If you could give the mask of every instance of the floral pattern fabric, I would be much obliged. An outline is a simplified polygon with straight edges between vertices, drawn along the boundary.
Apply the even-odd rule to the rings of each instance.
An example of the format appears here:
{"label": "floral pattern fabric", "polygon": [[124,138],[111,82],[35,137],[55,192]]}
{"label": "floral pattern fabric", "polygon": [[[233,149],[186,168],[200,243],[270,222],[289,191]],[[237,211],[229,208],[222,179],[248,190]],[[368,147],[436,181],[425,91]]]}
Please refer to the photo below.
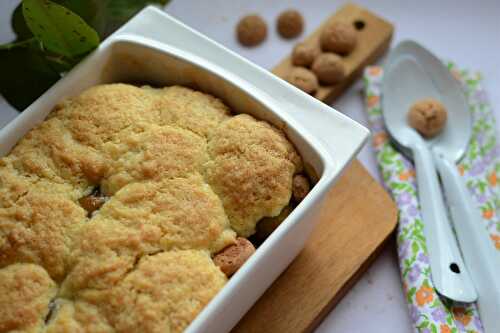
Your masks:
{"label": "floral pattern fabric", "polygon": [[[403,287],[408,304],[410,316],[415,328],[415,332],[428,333],[483,332],[476,305],[470,304],[456,303],[440,297],[433,287],[428,256],[418,200],[414,166],[412,162],[399,153],[390,143],[383,121],[380,101],[383,72],[382,67],[367,67],[364,76],[366,109],[373,136],[373,144],[384,184],[398,205],[399,211],[399,223],[397,233],[398,254]],[[455,78],[461,82],[465,90],[473,120],[473,130],[467,153],[458,166],[459,173],[464,177],[474,202],[481,211],[484,223],[496,248],[500,250],[500,188],[499,184],[500,172],[500,146],[497,142],[494,116],[481,84],[481,75],[465,70],[461,70],[449,62],[448,67]]]}

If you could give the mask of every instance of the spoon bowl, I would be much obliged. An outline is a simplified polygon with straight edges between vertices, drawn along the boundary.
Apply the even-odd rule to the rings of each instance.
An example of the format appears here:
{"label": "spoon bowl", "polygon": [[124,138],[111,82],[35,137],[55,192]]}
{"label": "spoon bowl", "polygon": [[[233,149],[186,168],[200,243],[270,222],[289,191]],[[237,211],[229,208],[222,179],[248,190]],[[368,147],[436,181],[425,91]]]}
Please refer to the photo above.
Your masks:
{"label": "spoon bowl", "polygon": [[[407,112],[413,103],[422,98],[433,98],[439,100],[449,112],[447,122],[439,135],[425,140],[427,145],[431,149],[437,146],[441,151],[445,151],[448,157],[457,162],[462,158],[466,151],[472,131],[472,118],[468,108],[466,98],[459,82],[455,80],[448,69],[431,53],[415,42],[411,41],[403,41],[389,55],[386,65],[386,72],[390,71],[392,67],[402,61],[414,61],[408,66],[401,66],[401,77],[413,78],[400,83],[405,87],[397,85],[393,88],[399,91],[390,98],[397,98],[402,110],[393,114],[384,113],[388,130],[398,143],[404,145],[404,137],[400,131],[409,127],[407,120]],[[412,158],[412,154],[406,148],[402,152],[409,158]]]}

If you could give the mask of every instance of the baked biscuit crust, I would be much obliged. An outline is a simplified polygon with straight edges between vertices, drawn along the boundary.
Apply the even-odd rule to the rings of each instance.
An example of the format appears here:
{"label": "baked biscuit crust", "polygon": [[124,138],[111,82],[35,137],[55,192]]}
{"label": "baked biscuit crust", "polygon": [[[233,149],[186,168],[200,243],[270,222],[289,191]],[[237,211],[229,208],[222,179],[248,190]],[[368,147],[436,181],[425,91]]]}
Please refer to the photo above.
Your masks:
{"label": "baked biscuit crust", "polygon": [[259,121],[248,115],[242,114],[229,119],[219,126],[208,144],[211,161],[207,163],[205,171],[206,179],[221,199],[233,229],[242,237],[248,237],[254,233],[257,222],[264,217],[277,216],[291,199],[293,175],[302,169],[301,159],[293,147],[281,132],[267,123]]}
{"label": "baked biscuit crust", "polygon": [[35,263],[44,267],[52,278],[57,281],[61,281],[66,273],[68,257],[70,253],[73,240],[79,229],[86,220],[86,212],[70,200],[56,195],[39,194],[30,191],[27,195],[18,200],[14,206],[0,209],[0,267],[4,267],[18,262]]}
{"label": "baked biscuit crust", "polygon": [[57,289],[56,284],[42,267],[32,264],[14,264],[0,269],[0,332],[39,332],[44,324],[44,320],[49,311],[49,304],[52,298],[56,295]]}
{"label": "baked biscuit crust", "polygon": [[[0,158],[0,331],[10,330],[60,332],[181,332],[224,285],[228,277],[214,264],[213,257],[236,242],[237,235],[247,237],[254,233],[256,224],[264,217],[277,216],[290,201],[293,176],[302,170],[301,158],[282,132],[267,123],[246,115],[232,116],[228,107],[215,97],[187,88],[175,86],[158,89],[121,84],[111,84],[92,87],[80,95],[59,104],[45,121],[30,131],[7,156]],[[88,212],[81,206],[93,200],[100,201]]]}

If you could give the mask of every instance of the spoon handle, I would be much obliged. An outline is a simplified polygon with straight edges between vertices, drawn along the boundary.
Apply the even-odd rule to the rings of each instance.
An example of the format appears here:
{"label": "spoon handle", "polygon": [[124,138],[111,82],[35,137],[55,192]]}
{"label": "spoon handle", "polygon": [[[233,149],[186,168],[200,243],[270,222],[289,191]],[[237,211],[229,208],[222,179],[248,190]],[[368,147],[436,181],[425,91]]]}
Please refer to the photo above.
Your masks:
{"label": "spoon handle", "polygon": [[413,140],[411,146],[413,154],[417,176],[418,193],[422,214],[422,218],[430,262],[432,280],[437,291],[449,299],[462,302],[472,302],[477,299],[477,295],[466,268],[463,262],[448,218],[431,153],[425,143],[421,140]]}
{"label": "spoon handle", "polygon": [[434,159],[441,177],[445,193],[450,209],[455,229],[466,266],[470,273],[478,295],[478,305],[480,317],[486,332],[500,332],[500,321],[499,317],[500,301],[500,252],[494,246],[487,232],[478,209],[473,205],[471,197],[454,163],[449,160],[445,155],[433,150]]}

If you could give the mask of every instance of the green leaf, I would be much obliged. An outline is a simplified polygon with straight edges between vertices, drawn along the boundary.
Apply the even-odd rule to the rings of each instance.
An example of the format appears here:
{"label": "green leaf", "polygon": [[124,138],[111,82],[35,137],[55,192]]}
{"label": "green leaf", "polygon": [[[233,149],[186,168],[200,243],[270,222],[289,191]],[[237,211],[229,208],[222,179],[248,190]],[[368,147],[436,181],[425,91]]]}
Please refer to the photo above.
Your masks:
{"label": "green leaf", "polygon": [[416,288],[414,287],[413,287],[408,291],[407,298],[408,303],[412,303],[413,301],[412,299],[416,292]]}
{"label": "green leaf", "polygon": [[99,44],[99,35],[104,37],[115,30],[148,4],[156,4],[165,5],[169,0],[52,0],[25,0],[14,10],[11,21],[12,28],[18,37],[14,42],[0,46],[0,91],[9,103],[19,110],[24,109],[60,78],[60,74],[69,70],[89,52]]}
{"label": "green leaf", "polygon": [[12,15],[11,22],[11,24],[12,28],[16,35],[16,41],[21,41],[27,39],[32,38],[33,36],[32,32],[26,24],[23,14],[22,9],[22,4],[20,3],[15,9]]}
{"label": "green leaf", "polygon": [[37,40],[41,42],[44,48],[50,51],[64,56],[70,58],[82,55],[94,49],[99,43],[99,37],[95,30],[88,26],[83,19],[68,9],[53,2],[46,0],[23,0],[23,13],[27,24]]}
{"label": "green leaf", "polygon": [[417,242],[413,242],[412,245],[412,251],[413,253],[417,253],[419,249],[418,243]]}
{"label": "green leaf", "polygon": [[425,238],[420,233],[416,233],[415,232],[414,237],[420,241],[420,242],[425,243]]}
{"label": "green leaf", "polygon": [[16,41],[9,43],[0,45],[0,50],[9,50],[17,48],[32,47],[36,48],[36,39],[32,38],[29,39],[21,41]]}
{"label": "green leaf", "polygon": [[146,6],[150,4],[158,4],[163,6],[167,4],[170,0],[108,0],[106,7],[106,21],[107,25],[105,34],[107,35],[111,33],[118,28]]}
{"label": "green leaf", "polygon": [[8,49],[0,49],[0,85],[0,92],[9,103],[19,110],[23,110],[42,94],[61,77],[48,63],[40,52],[36,48],[36,44],[31,47],[25,46]]}
{"label": "green leaf", "polygon": [[53,69],[55,71],[59,73],[63,73],[68,71],[78,63],[81,59],[77,58],[66,58],[66,57],[54,54],[45,54],[45,58],[48,63]]}
{"label": "green leaf", "polygon": [[392,156],[388,154],[383,153],[381,156],[381,160],[383,164],[388,165],[392,164]]}
{"label": "green leaf", "polygon": [[411,262],[412,263],[410,259],[405,259],[404,262],[404,266],[407,267],[411,266]]}
{"label": "green leaf", "polygon": [[57,3],[62,6],[63,6],[72,11],[79,16],[97,32],[101,38],[104,38],[104,33],[106,29],[105,14],[106,16],[106,8],[108,0],[53,0]]}
{"label": "green leaf", "polygon": [[151,0],[147,1],[141,0],[88,0],[84,1],[80,0],[55,0],[53,1],[69,9],[77,14],[98,32],[99,36],[103,39],[113,32],[146,6],[152,4],[158,4],[163,6],[167,4],[169,0]]}
{"label": "green leaf", "polygon": [[423,322],[416,326],[416,327],[420,333],[428,324],[429,324],[428,321],[423,321]]}

